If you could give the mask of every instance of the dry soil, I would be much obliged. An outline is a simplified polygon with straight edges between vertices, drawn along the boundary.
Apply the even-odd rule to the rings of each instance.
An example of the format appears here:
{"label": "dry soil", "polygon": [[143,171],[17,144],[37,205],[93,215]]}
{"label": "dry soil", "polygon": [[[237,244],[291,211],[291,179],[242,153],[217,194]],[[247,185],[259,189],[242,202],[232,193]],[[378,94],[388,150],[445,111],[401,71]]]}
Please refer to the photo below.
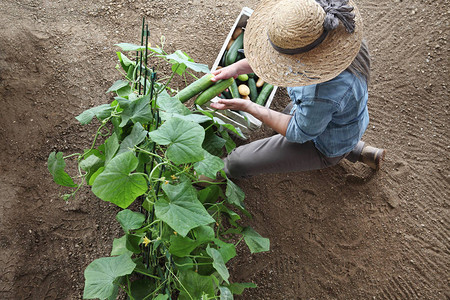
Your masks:
{"label": "dry soil", "polygon": [[[373,60],[369,105],[371,121],[363,140],[388,151],[385,164],[378,173],[364,165],[344,162],[335,167],[320,171],[254,177],[236,182],[245,190],[247,207],[254,217],[249,224],[271,240],[271,252],[251,255],[245,247],[239,249],[240,255],[230,263],[233,281],[253,281],[259,287],[245,292],[241,299],[449,299],[450,230],[449,225],[449,117],[448,68],[449,0],[414,0],[358,0],[365,23],[365,36],[369,43]],[[164,34],[168,50],[182,49],[198,62],[212,66],[224,40],[242,7],[255,7],[258,1],[205,0],[173,1],[114,0],[80,1],[56,0],[1,0],[0,47],[0,299],[81,299],[84,281],[83,271],[92,260],[109,254],[113,238],[118,236],[118,225],[114,220],[117,208],[98,199],[87,189],[81,191],[77,198],[66,203],[59,197],[62,192],[52,181],[46,169],[46,158],[51,151],[78,152],[87,146],[92,137],[92,127],[79,125],[74,117],[86,109],[110,101],[105,92],[120,76],[115,69],[117,48],[114,44],[122,42],[139,43],[141,17],[146,16],[151,32],[151,43],[157,43]],[[280,110],[288,100],[285,90],[279,89],[272,107]],[[271,130],[264,126],[252,134],[251,140],[270,135]]]}

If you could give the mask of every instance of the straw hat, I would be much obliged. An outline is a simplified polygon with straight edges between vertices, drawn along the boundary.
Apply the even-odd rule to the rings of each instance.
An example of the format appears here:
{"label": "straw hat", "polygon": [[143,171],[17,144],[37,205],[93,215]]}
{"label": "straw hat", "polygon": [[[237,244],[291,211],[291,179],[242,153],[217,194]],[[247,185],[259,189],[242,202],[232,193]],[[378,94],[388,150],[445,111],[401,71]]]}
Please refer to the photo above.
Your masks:
{"label": "straw hat", "polygon": [[327,81],[337,76],[350,65],[360,49],[363,25],[360,14],[353,1],[341,0],[262,0],[250,17],[245,29],[244,42],[245,55],[254,72],[265,81],[278,86],[303,86]]}

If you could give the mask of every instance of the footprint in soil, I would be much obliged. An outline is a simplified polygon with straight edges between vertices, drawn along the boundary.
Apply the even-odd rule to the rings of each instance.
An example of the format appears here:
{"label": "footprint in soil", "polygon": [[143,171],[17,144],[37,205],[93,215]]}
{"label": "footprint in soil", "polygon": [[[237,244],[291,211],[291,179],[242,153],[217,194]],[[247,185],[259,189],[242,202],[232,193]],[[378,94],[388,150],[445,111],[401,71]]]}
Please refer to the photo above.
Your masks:
{"label": "footprint in soil", "polygon": [[395,163],[394,166],[392,174],[395,177],[405,176],[410,172],[410,168],[409,164],[405,161],[399,161]]}
{"label": "footprint in soil", "polygon": [[360,185],[366,183],[372,179],[377,173],[377,172],[369,167],[362,164],[359,164],[354,167],[355,171],[351,173],[345,174],[345,180],[347,184]]}

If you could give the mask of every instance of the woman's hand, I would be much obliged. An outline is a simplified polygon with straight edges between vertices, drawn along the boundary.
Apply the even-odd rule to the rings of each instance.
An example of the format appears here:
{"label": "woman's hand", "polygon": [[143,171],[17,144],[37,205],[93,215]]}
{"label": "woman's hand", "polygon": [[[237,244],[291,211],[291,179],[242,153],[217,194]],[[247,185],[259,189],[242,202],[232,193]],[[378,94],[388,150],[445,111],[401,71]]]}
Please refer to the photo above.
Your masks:
{"label": "woman's hand", "polygon": [[230,65],[214,71],[211,73],[216,76],[211,79],[213,82],[217,82],[219,80],[225,80],[232,77],[236,79],[238,75],[251,73],[253,72],[249,64],[248,63],[247,59],[242,59]]}
{"label": "woman's hand", "polygon": [[238,75],[236,65],[232,64],[232,65],[213,71],[212,74],[215,75],[211,80],[211,81],[216,82],[220,80],[224,80],[228,79],[232,77],[235,79],[236,79]]}
{"label": "woman's hand", "polygon": [[259,120],[266,124],[279,133],[285,136],[290,121],[292,116],[279,112],[270,109],[263,106],[257,104],[249,100],[239,99],[221,99],[216,102],[210,104],[211,108],[222,110],[228,109],[242,111],[249,113]]}
{"label": "woman's hand", "polygon": [[221,99],[216,102],[211,103],[209,107],[220,110],[224,110],[227,109],[236,110],[248,112],[253,102],[249,100],[247,100],[235,98],[236,99]]}

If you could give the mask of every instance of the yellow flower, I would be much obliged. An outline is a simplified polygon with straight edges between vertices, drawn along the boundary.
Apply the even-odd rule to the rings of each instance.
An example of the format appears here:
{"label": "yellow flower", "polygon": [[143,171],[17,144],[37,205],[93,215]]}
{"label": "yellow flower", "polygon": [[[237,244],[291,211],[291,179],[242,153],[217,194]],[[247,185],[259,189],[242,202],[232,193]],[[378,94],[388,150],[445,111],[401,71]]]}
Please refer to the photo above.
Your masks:
{"label": "yellow flower", "polygon": [[174,234],[177,235],[177,233],[178,232],[174,231]]}
{"label": "yellow flower", "polygon": [[143,242],[144,246],[148,246],[149,243],[151,243],[151,240],[148,239],[147,236],[144,236],[142,244]]}
{"label": "yellow flower", "polygon": [[171,175],[171,177],[174,181],[175,180],[178,178],[174,175]]}
{"label": "yellow flower", "polygon": [[164,183],[164,184],[168,184],[170,182],[166,180]]}

